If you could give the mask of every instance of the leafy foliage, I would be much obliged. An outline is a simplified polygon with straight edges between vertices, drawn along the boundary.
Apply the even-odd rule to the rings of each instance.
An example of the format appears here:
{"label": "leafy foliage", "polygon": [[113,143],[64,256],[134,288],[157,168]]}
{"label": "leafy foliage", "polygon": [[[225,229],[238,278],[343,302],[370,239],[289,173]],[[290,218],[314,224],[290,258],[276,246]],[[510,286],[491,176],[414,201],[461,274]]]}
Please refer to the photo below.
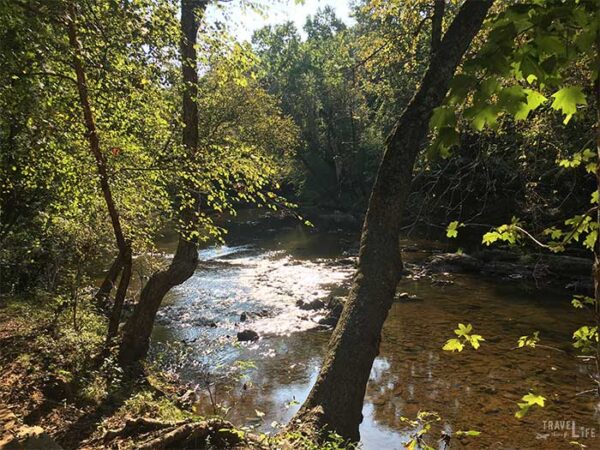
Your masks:
{"label": "leafy foliage", "polygon": [[540,341],[539,335],[539,331],[535,331],[532,336],[521,336],[518,340],[518,348],[528,347],[533,348],[535,348],[537,343]]}
{"label": "leafy foliage", "polygon": [[458,328],[453,331],[458,336],[455,338],[449,339],[443,347],[443,350],[453,352],[457,351],[460,352],[463,350],[466,344],[470,344],[472,348],[476,350],[481,346],[480,342],[485,340],[481,335],[471,334],[473,328],[471,324],[465,325],[459,322]]}
{"label": "leafy foliage", "polygon": [[531,408],[535,406],[540,407],[544,407],[545,405],[546,398],[540,395],[534,394],[530,392],[522,397],[522,402],[518,403],[519,409],[515,414],[515,418],[522,419],[528,413]]}

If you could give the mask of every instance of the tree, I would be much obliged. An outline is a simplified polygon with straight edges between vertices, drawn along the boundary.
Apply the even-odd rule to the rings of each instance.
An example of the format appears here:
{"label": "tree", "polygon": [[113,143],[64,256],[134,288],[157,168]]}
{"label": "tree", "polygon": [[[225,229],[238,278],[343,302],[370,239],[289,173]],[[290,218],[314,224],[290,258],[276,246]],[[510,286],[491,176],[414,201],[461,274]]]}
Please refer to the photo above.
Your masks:
{"label": "tree", "polygon": [[378,353],[382,327],[393,299],[402,268],[398,239],[404,205],[410,189],[413,165],[428,131],[428,123],[434,108],[443,100],[455,70],[483,22],[493,0],[483,1],[468,1],[463,5],[445,34],[438,50],[434,54],[420,87],[388,137],[385,151],[371,195],[362,233],[357,271],[340,320],[333,334],[319,376],[306,401],[291,423],[306,422],[316,429],[326,428],[352,440],[358,440],[364,394],[373,362]]}
{"label": "tree", "polygon": [[119,353],[121,363],[128,364],[138,361],[146,356],[156,315],[164,297],[170,289],[184,282],[194,274],[198,260],[198,245],[212,238],[219,239],[226,231],[215,225],[214,218],[224,213],[234,215],[237,204],[246,203],[273,208],[293,206],[271,189],[277,187],[278,166],[273,157],[295,148],[297,130],[288,118],[282,117],[280,110],[271,97],[256,84],[255,77],[256,59],[249,48],[235,44],[228,50],[226,42],[218,42],[219,48],[211,54],[202,79],[198,80],[198,31],[207,1],[183,0],[182,5],[181,28],[181,47],[183,90],[183,115],[182,146],[162,156],[162,167],[156,169],[164,172],[165,189],[173,193],[172,204],[173,217],[179,236],[177,249],[169,266],[154,273],[142,289],[139,300],[124,326]]}
{"label": "tree", "polygon": [[[153,326],[157,311],[165,295],[172,287],[181,284],[194,274],[198,260],[198,247],[191,235],[181,235],[171,264],[167,269],[154,273],[143,288],[138,302],[124,329],[119,354],[120,362],[127,364],[138,360],[146,355]],[[201,17],[208,2],[195,0],[181,0],[181,61],[183,85],[183,131],[182,138],[184,150],[192,156],[198,149],[198,107],[196,101],[198,88],[197,59],[197,35]],[[193,197],[191,205],[183,205],[182,219],[187,222],[193,217],[197,199]]]}
{"label": "tree", "polygon": [[364,200],[372,177],[365,177],[365,163],[372,148],[364,138],[368,114],[366,104],[355,69],[357,64],[356,55],[355,35],[337,18],[331,8],[324,8],[308,19],[304,28],[308,37],[302,42],[293,24],[289,23],[259,30],[253,35],[253,44],[259,56],[262,69],[261,78],[268,91],[281,98],[282,109],[293,118],[300,129],[302,142],[296,153],[297,164],[291,171],[290,181],[294,184],[302,201],[350,210],[358,200]]}
{"label": "tree", "polygon": [[[117,333],[123,305],[131,277],[132,263],[131,244],[126,240],[123,230],[119,213],[114,202],[107,170],[105,157],[100,146],[100,141],[90,100],[87,84],[85,70],[83,66],[81,45],[79,41],[77,19],[77,10],[75,5],[71,4],[68,9],[66,18],[69,42],[72,53],[72,62],[77,78],[77,87],[80,103],[83,113],[86,130],[86,137],[89,143],[90,150],[95,160],[99,181],[113,229],[119,255],[113,264],[114,270],[108,271],[112,283],[117,273],[121,270],[121,275],[108,325],[107,338],[108,345]],[[104,292],[102,287],[99,292]]]}

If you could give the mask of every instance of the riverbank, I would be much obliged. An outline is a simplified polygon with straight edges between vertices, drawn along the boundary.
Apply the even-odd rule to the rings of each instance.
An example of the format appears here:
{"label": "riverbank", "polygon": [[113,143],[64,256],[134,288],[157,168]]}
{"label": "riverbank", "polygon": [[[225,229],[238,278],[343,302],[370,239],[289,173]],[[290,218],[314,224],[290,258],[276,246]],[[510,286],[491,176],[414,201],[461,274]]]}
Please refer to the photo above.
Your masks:
{"label": "riverbank", "polygon": [[[292,417],[313,383],[356,263],[356,241],[347,233],[304,229],[295,225],[261,222],[232,231],[228,246],[202,249],[200,268],[188,283],[172,291],[161,310],[144,378],[129,379],[110,363],[95,369],[89,359],[102,345],[106,322],[87,303],[80,304],[78,329],[74,329],[71,311],[61,311],[59,329],[52,331],[53,308],[41,308],[36,301],[12,301],[0,307],[0,360],[4,376],[0,388],[0,401],[14,411],[20,424],[40,426],[65,449],[139,445],[193,423],[206,425],[208,419],[223,415],[245,433],[274,435]],[[452,448],[486,448],[499,441],[521,449],[536,441],[542,422],[568,413],[584,426],[594,427],[595,398],[580,394],[590,388],[585,364],[578,359],[570,342],[573,331],[587,320],[585,314],[570,307],[570,291],[565,289],[567,272],[580,276],[586,262],[567,260],[551,269],[549,285],[529,275],[541,264],[538,259],[488,253],[483,256],[449,253],[443,244],[426,241],[402,241],[405,273],[382,334],[381,352],[374,365],[366,395],[361,434],[365,450],[381,448],[402,449],[411,432],[403,418],[414,419],[421,410],[436,411],[442,419],[433,427],[435,434],[444,429],[482,431],[475,444],[455,439]],[[458,323],[470,323],[485,339],[481,348],[451,355],[441,349]],[[548,398],[548,405],[520,422],[513,417],[517,403],[531,388]],[[126,436],[116,432],[135,419],[157,420],[167,426]],[[514,350],[519,337],[539,332],[542,348]],[[564,448],[565,441],[550,436],[545,448]],[[257,333],[248,340],[238,338],[245,330]],[[108,430],[115,434],[113,444],[105,439]],[[503,273],[490,269],[496,267],[506,268]],[[515,437],[515,426],[523,432]]]}

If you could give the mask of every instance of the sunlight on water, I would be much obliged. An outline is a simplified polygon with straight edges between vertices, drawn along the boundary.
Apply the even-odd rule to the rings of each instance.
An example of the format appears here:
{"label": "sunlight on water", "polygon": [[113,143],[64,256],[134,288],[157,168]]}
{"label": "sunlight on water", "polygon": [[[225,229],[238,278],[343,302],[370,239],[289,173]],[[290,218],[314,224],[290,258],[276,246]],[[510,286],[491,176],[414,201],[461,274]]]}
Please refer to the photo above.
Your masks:
{"label": "sunlight on water", "polygon": [[[541,448],[533,445],[544,420],[556,420],[569,410],[570,419],[587,426],[598,426],[598,405],[577,393],[589,387],[589,377],[568,351],[569,338],[583,318],[563,296],[463,275],[454,275],[450,285],[434,286],[430,280],[404,279],[399,288],[417,296],[419,301],[393,303],[383,331],[380,353],[373,366],[364,404],[361,441],[365,450],[402,449],[409,435],[402,416],[414,419],[419,411],[437,411],[443,419],[435,428],[436,440],[441,430],[477,429],[483,433],[472,445],[455,440],[452,448]],[[346,256],[342,238],[334,234],[308,234],[292,228],[254,240],[245,235],[242,244],[202,249],[200,265],[195,275],[183,285],[173,291],[160,312],[153,343],[184,342],[190,351],[190,359],[199,361],[219,380],[214,388],[219,401],[231,408],[227,418],[238,424],[254,425],[264,431],[274,431],[272,422],[287,423],[307,395],[316,378],[330,333],[312,329],[324,311],[302,310],[297,305],[298,301],[309,302],[333,295],[343,295],[353,273],[353,265],[341,262]],[[487,339],[479,350],[450,354],[440,349],[457,324],[462,321],[471,323]],[[533,387],[554,400],[527,420],[515,423],[514,413],[520,397]],[[535,326],[548,345],[560,346],[567,351],[513,351],[518,336],[530,333]],[[218,373],[240,361],[254,361],[256,368],[245,371],[242,377]],[[247,329],[255,330],[262,338],[257,342],[236,344],[236,333]],[[180,376],[192,384],[199,383],[199,369],[184,369]],[[200,388],[200,411],[212,413],[207,393]],[[546,440],[544,448],[563,448]],[[257,418],[256,410],[266,413],[263,418]],[[514,434],[514,426],[520,426],[521,433]],[[415,256],[405,255],[410,263]]]}

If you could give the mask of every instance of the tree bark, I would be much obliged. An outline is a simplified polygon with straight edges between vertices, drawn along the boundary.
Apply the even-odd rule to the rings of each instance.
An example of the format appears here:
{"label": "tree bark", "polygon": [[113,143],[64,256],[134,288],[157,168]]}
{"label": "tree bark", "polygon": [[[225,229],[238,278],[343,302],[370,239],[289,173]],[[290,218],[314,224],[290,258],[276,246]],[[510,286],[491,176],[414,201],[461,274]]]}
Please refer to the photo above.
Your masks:
{"label": "tree bark", "polygon": [[100,307],[102,311],[108,311],[108,299],[112,290],[116,283],[117,278],[123,267],[123,256],[119,253],[107,272],[103,281],[95,295],[94,298],[96,302]]}
{"label": "tree bark", "polygon": [[109,321],[106,343],[106,348],[110,347],[114,339],[117,335],[123,306],[128,288],[130,283],[132,271],[132,259],[131,250],[122,257],[122,263],[123,269],[121,275]]}
{"label": "tree bark", "polygon": [[[171,288],[184,282],[193,275],[198,263],[198,249],[196,243],[189,240],[185,236],[180,236],[177,249],[171,264],[167,270],[159,271],[152,275],[142,290],[139,301],[123,330],[123,336],[120,348],[119,357],[121,364],[126,365],[136,362],[146,356],[149,346],[150,338],[157,312],[164,297]],[[203,0],[181,0],[181,25],[182,37],[181,44],[182,66],[182,73],[184,85],[183,98],[183,115],[184,127],[182,137],[183,145],[190,156],[194,155],[198,149],[197,64],[197,57],[196,46],[200,17],[209,1]],[[194,213],[188,210],[188,220],[193,221]]]}
{"label": "tree bark", "polygon": [[445,11],[445,0],[434,0],[434,9],[432,19],[431,46],[431,54],[432,56],[438,51],[441,44],[442,36],[442,32],[443,18]]}
{"label": "tree bark", "polygon": [[337,433],[349,440],[358,441],[364,395],[374,359],[378,354],[382,327],[392,303],[402,268],[401,256],[399,250],[399,231],[403,210],[410,188],[414,163],[428,132],[428,125],[433,109],[442,102],[455,70],[481,25],[493,0],[467,0],[453,21],[432,59],[418,91],[397,122],[386,142],[386,148],[371,195],[362,233],[357,272],[340,320],[333,334],[318,378],[303,406],[289,425],[294,428],[298,419],[315,431],[326,429]]}
{"label": "tree bark", "polygon": [[198,260],[198,249],[195,243],[180,238],[177,250],[168,269],[154,273],[142,290],[139,301],[134,309],[132,316],[128,319],[124,327],[119,357],[121,364],[128,365],[146,356],[149,346],[150,338],[157,312],[164,297],[172,287],[179,285],[192,276],[196,268]]}

